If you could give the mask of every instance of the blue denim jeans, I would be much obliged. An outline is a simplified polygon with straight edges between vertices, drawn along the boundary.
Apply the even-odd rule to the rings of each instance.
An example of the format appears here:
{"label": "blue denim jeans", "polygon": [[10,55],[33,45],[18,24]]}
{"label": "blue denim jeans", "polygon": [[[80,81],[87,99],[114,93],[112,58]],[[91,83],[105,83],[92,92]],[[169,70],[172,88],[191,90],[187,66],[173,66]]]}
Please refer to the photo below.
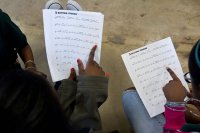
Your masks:
{"label": "blue denim jeans", "polygon": [[150,117],[139,96],[136,90],[128,90],[123,92],[122,100],[124,109],[124,111],[132,127],[135,132],[136,133],[162,133],[163,131],[163,126],[165,122],[165,118],[164,118],[163,114],[158,115],[152,118],[150,118]]}

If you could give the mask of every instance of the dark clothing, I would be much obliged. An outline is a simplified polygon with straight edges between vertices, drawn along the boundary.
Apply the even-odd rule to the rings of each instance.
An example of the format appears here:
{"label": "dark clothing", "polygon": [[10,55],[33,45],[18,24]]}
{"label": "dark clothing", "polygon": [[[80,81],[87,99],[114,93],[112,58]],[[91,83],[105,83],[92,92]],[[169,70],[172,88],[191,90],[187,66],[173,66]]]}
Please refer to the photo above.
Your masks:
{"label": "dark clothing", "polygon": [[26,37],[18,27],[17,25],[13,23],[9,16],[1,10],[0,11],[0,68],[3,68],[14,67],[11,65],[15,64],[17,57],[17,53],[21,51],[28,43],[27,42]]}
{"label": "dark clothing", "polygon": [[63,80],[62,83],[58,89],[60,95],[60,99],[64,109],[65,114],[71,127],[76,130],[75,131],[75,132],[82,133],[103,133],[102,128],[100,115],[98,109],[98,107],[102,105],[105,101],[107,99],[108,93],[108,78],[104,77],[90,76],[78,76],[77,78],[77,82],[72,81],[67,79],[68,80]]}

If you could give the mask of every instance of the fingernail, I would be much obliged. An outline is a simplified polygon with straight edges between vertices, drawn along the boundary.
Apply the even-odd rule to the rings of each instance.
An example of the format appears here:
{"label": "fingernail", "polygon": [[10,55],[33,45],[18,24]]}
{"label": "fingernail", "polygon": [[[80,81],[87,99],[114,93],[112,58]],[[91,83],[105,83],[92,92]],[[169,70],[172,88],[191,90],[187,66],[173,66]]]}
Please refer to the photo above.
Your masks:
{"label": "fingernail", "polygon": [[77,62],[80,63],[80,59],[77,59]]}
{"label": "fingernail", "polygon": [[109,73],[105,73],[106,78],[107,77],[110,77],[110,74]]}
{"label": "fingernail", "polygon": [[97,46],[98,45],[94,45],[95,49]]}
{"label": "fingernail", "polygon": [[71,68],[71,72],[74,72],[76,70],[73,68]]}

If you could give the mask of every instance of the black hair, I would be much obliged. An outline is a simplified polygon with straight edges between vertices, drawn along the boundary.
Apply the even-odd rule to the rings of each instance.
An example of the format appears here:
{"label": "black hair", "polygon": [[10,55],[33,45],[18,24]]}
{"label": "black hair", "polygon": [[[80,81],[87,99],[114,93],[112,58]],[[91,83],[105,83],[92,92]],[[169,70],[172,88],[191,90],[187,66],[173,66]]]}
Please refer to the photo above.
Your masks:
{"label": "black hair", "polygon": [[200,40],[198,40],[192,49],[190,53],[188,64],[189,68],[190,75],[192,79],[192,82],[196,84],[196,85],[200,84]]}
{"label": "black hair", "polygon": [[12,70],[7,72],[1,73],[0,78],[0,127],[1,133],[65,133],[70,132],[70,128],[68,126],[58,99],[55,94],[52,87],[50,85],[44,78],[40,76],[27,71],[21,70]]}

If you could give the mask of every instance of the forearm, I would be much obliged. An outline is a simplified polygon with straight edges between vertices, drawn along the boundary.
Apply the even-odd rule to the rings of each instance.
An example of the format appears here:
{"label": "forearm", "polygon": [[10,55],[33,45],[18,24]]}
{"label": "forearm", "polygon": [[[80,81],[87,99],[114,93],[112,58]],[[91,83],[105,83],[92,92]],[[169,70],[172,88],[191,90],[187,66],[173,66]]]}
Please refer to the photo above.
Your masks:
{"label": "forearm", "polygon": [[95,96],[95,99],[94,99],[98,107],[102,104],[104,103],[107,98],[108,94],[108,78],[99,76],[78,76],[78,91],[82,92],[80,93],[84,93],[86,92],[90,93]]}
{"label": "forearm", "polygon": [[27,44],[20,52],[19,50],[19,54],[25,65],[25,68],[35,68],[36,70],[36,64],[35,66],[33,54],[31,48],[29,44]]}
{"label": "forearm", "polygon": [[77,89],[77,83],[71,80],[65,79],[67,80],[62,80],[62,83],[58,89],[58,93],[60,98],[61,103],[64,109],[65,115],[68,119],[73,111],[75,104],[76,95]]}
{"label": "forearm", "polygon": [[72,116],[71,117],[71,124],[79,130],[86,128],[87,129],[93,129],[95,133],[96,132],[102,132],[101,120],[100,115],[98,109],[98,104],[101,104],[106,100],[107,96],[108,79],[104,77],[88,76],[80,76],[78,77],[78,81],[77,90],[78,90],[76,98],[76,105]]}
{"label": "forearm", "polygon": [[185,118],[185,111],[186,109],[184,103],[180,103],[170,102],[173,104],[169,104],[169,103],[165,105],[165,114],[166,122],[164,126],[164,129],[167,130],[172,130],[177,131],[175,130],[180,130],[185,123],[186,123]]}

